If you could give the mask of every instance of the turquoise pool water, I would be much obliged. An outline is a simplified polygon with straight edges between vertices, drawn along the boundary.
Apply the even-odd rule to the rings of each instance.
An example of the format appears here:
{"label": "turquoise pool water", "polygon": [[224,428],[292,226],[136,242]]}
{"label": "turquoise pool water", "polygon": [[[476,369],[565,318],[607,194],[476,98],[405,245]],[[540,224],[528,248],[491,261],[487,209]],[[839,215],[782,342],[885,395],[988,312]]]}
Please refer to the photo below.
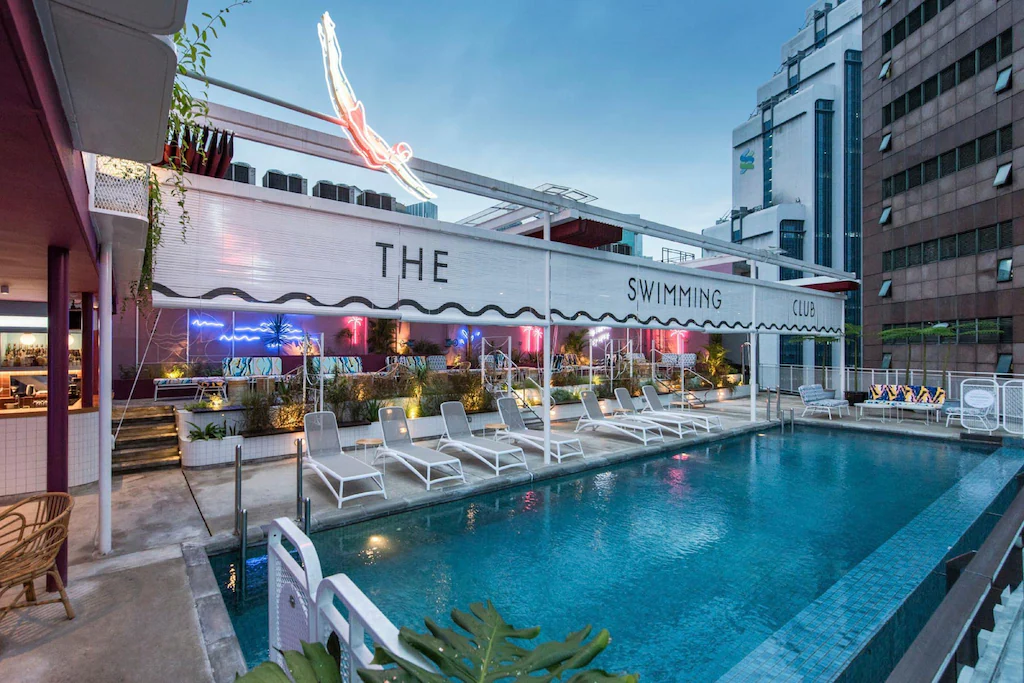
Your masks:
{"label": "turquoise pool water", "polygon": [[[645,681],[708,681],[719,677],[982,461],[992,449],[932,441],[806,428],[793,435],[753,434],[640,461],[380,519],[313,535],[325,573],[346,572],[395,624],[421,629],[424,615],[446,623],[451,608],[490,598],[513,625],[541,625],[542,636],[561,637],[585,624],[608,628],[614,641],[597,663],[610,670],[639,671]],[[237,554],[211,558],[247,660],[252,664],[267,658],[265,560],[262,548],[249,559],[249,601],[239,610],[229,586]]]}

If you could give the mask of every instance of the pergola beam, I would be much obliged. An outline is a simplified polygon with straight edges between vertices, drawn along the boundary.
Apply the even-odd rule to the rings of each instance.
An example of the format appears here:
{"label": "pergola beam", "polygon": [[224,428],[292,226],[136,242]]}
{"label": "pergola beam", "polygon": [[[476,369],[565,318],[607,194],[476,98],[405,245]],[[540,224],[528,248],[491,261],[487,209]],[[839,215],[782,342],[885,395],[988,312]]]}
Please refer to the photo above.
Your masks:
{"label": "pergola beam", "polygon": [[[842,280],[857,280],[856,276],[851,273],[783,256],[764,249],[755,249],[705,236],[634,216],[583,203],[415,157],[408,164],[424,182],[488,198],[555,213],[563,209],[575,210],[581,217],[616,225],[634,232],[719,253],[733,255],[756,262],[809,272]],[[345,138],[209,102],[209,113],[205,121],[211,125],[232,130],[237,137],[366,168],[362,159]],[[189,73],[195,79],[330,123],[341,125],[340,119],[218,79]]]}

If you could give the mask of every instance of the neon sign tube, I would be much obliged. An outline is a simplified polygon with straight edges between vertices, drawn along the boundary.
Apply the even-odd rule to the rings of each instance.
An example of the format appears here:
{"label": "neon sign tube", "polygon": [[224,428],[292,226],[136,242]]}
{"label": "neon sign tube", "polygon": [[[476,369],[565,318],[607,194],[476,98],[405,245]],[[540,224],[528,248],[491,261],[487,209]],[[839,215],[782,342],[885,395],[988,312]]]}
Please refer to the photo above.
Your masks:
{"label": "neon sign tube", "polygon": [[407,165],[413,155],[411,147],[405,141],[391,146],[367,124],[364,106],[358,99],[342,67],[342,55],[335,31],[335,25],[326,11],[317,27],[322,50],[325,76],[333,107],[347,136],[368,167],[375,170],[383,170],[393,177],[403,188],[421,200],[428,200],[436,197],[412,171]]}

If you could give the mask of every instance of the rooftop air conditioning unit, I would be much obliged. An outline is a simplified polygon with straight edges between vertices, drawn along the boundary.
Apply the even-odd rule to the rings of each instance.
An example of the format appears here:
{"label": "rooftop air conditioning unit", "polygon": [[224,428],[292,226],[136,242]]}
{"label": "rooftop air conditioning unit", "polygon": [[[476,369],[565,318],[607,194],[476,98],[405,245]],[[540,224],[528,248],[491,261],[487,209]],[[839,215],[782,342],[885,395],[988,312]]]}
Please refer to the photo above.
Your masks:
{"label": "rooftop air conditioning unit", "polygon": [[381,204],[380,208],[384,210],[391,211],[395,211],[395,201],[394,197],[387,193],[383,193],[380,195],[381,199]]}
{"label": "rooftop air conditioning unit", "polygon": [[226,179],[237,182],[253,185],[255,184],[255,168],[243,162],[230,163]]}
{"label": "rooftop air conditioning unit", "polygon": [[337,191],[337,200],[343,202],[353,204],[357,203],[358,188],[340,183],[336,185]]}
{"label": "rooftop air conditioning unit", "polygon": [[286,191],[288,190],[288,185],[289,177],[280,171],[275,169],[270,169],[264,175],[262,181],[262,185],[267,188]]}
{"label": "rooftop air conditioning unit", "polygon": [[296,174],[288,174],[288,186],[287,188],[289,192],[307,195],[307,180],[300,175]]}
{"label": "rooftop air conditioning unit", "polygon": [[370,208],[374,208],[378,209],[382,208],[382,197],[381,195],[370,190],[365,190],[359,195],[358,202],[359,204]]}
{"label": "rooftop air conditioning unit", "polygon": [[314,185],[312,193],[314,197],[318,197],[335,201],[338,201],[339,197],[339,187],[336,185],[328,181],[319,181]]}

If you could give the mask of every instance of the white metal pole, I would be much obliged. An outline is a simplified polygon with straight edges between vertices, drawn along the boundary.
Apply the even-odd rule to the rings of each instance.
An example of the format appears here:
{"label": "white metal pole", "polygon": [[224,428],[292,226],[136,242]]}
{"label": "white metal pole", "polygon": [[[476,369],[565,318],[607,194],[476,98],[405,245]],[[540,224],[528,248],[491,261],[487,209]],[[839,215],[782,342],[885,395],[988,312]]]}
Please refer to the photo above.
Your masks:
{"label": "white metal pole", "polygon": [[[551,372],[551,289],[550,250],[545,250],[544,288],[545,304],[545,323],[543,341],[544,365],[543,380],[542,403],[544,426],[544,464],[549,465],[551,461],[551,404],[550,394]],[[551,237],[551,226],[550,215],[546,210],[543,214],[543,238],[545,242],[549,242]]]}
{"label": "white metal pole", "polygon": [[185,355],[186,365],[190,365],[190,328],[191,324],[190,317],[190,309],[186,309],[186,344]]}
{"label": "white metal pole", "polygon": [[[756,283],[755,290],[751,298],[751,321],[750,344],[750,376],[751,380],[750,385],[750,419],[752,423],[757,420],[758,368],[758,336],[757,332],[758,326],[757,318],[756,293]],[[753,272],[755,279],[757,273],[756,268],[756,264],[753,264]]]}
{"label": "white metal pole", "polygon": [[837,387],[837,393],[836,398],[841,399],[845,396],[846,376],[846,360],[845,335],[840,335],[839,340],[839,349],[838,370],[839,368]]}
{"label": "white metal pole", "polygon": [[325,358],[324,354],[325,338],[325,334],[321,331],[320,338],[320,358],[319,407],[320,411],[325,410],[324,397],[324,376]]}
{"label": "white metal pole", "polygon": [[751,356],[750,373],[751,381],[750,392],[750,419],[752,422],[757,420],[757,395],[758,389],[757,364],[758,333],[751,331],[750,338],[750,352]]}
{"label": "white metal pole", "polygon": [[112,245],[108,242],[100,245],[99,310],[99,328],[100,334],[99,355],[99,475],[98,488],[99,550],[101,554],[109,554],[112,549],[112,510],[111,506],[112,472],[112,298]]}
{"label": "white metal pole", "polygon": [[231,318],[231,341],[230,345],[231,351],[231,358],[235,357],[235,313],[236,312],[232,311]]}

